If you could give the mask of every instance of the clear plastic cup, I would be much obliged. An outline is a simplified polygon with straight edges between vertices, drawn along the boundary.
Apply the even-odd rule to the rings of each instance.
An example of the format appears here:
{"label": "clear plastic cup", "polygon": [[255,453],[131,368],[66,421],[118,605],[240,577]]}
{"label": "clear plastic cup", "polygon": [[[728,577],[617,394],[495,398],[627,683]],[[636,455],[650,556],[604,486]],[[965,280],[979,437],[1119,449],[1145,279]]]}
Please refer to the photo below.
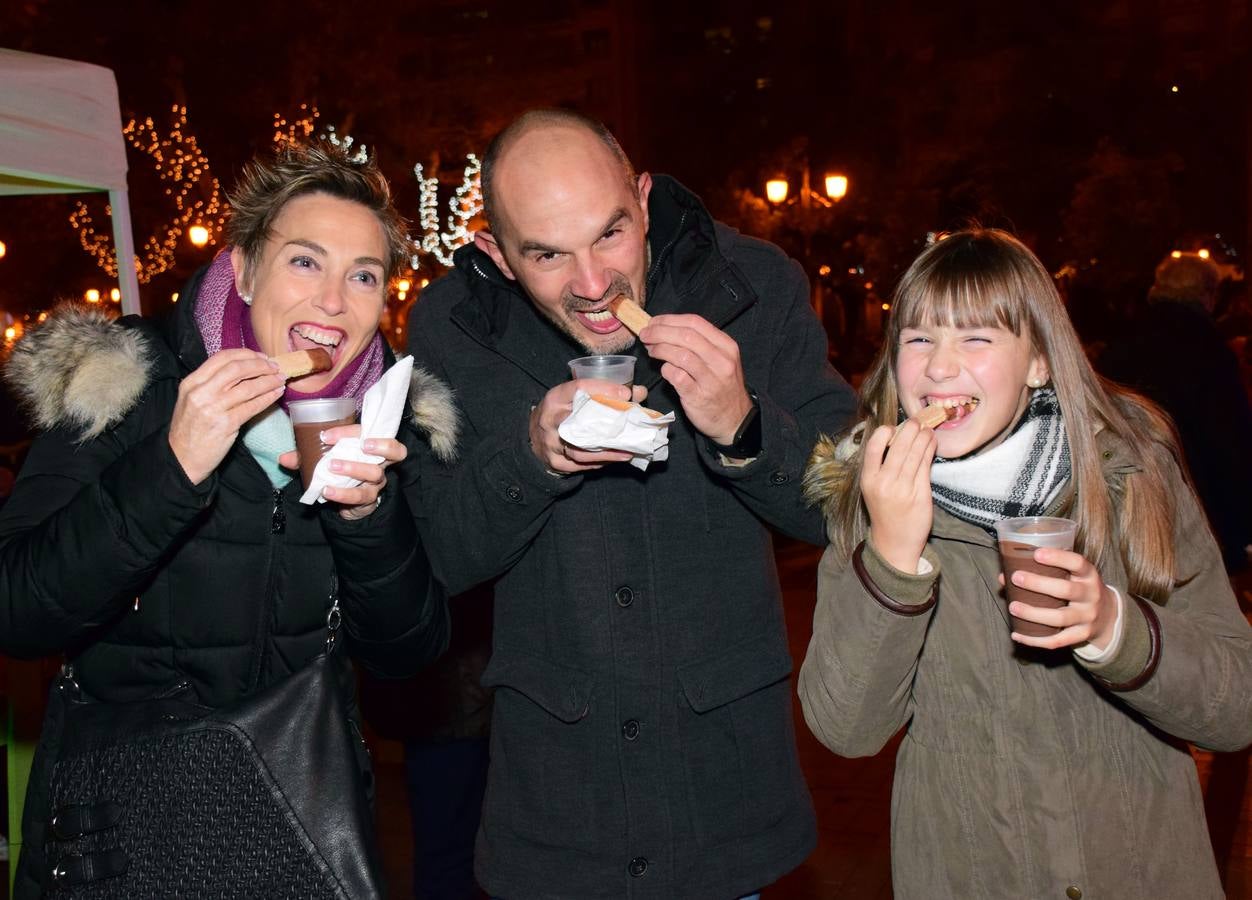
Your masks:
{"label": "clear plastic cup", "polygon": [[[1059,608],[1065,605],[1065,601],[1016,586],[1012,581],[1012,573],[1023,570],[1051,577],[1068,578],[1069,570],[1037,563],[1033,555],[1036,548],[1042,547],[1073,550],[1077,523],[1063,517],[1015,517],[998,521],[996,527],[1002,566],[1005,578],[1007,599],[1011,602],[1019,601],[1034,607]],[[1022,635],[1042,637],[1054,635],[1061,629],[1026,621],[1011,615],[1012,629]]]}
{"label": "clear plastic cup", "polygon": [[633,382],[633,376],[636,358],[629,355],[594,355],[573,359],[568,363],[574,379],[595,379],[630,386]]}
{"label": "clear plastic cup", "polygon": [[292,422],[295,435],[302,482],[305,488],[309,487],[317,464],[329,448],[321,440],[320,433],[331,427],[354,424],[356,420],[356,401],[350,397],[324,398],[292,401],[288,405],[288,412]]}

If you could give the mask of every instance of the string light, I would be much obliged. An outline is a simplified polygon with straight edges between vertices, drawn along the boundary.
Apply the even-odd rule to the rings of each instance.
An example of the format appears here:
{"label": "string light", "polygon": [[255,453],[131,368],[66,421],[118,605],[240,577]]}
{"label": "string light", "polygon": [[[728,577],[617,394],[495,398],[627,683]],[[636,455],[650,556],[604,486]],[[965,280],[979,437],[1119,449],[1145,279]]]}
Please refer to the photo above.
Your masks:
{"label": "string light", "polygon": [[[295,143],[308,143],[313,139],[321,113],[317,107],[302,102],[298,112],[290,121],[280,113],[274,113],[273,122],[274,131],[272,142],[279,148]],[[318,136],[344,151],[351,163],[362,164],[368,161],[367,145],[362,144],[352,151],[355,140],[351,135],[340,136],[334,125],[326,125]]]}
{"label": "string light", "polygon": [[[469,226],[472,220],[482,212],[483,208],[480,179],[481,163],[477,155],[468,154],[461,184],[449,200],[448,207],[450,212],[441,232],[438,211],[438,195],[439,183],[437,177],[425,178],[423,167],[419,162],[413,169],[419,185],[419,213],[418,222],[421,233],[420,239],[414,239],[415,248],[433,257],[443,266],[451,266],[454,251],[469,242],[472,236]],[[419,268],[419,260],[415,253],[411,264],[414,269]]]}
{"label": "string light", "polygon": [[[225,215],[219,182],[211,173],[208,159],[200,149],[195,136],[188,131],[186,106],[176,105],[171,108],[171,124],[167,135],[161,135],[150,116],[142,121],[131,119],[122,129],[124,138],[136,149],[148,155],[174,211],[173,216],[145,240],[136,258],[137,279],[141,284],[175,266],[175,250],[179,240],[189,228],[203,228],[206,244],[216,244],[224,225]],[[116,257],[110,233],[96,230],[93,216],[86,202],[79,200],[69,218],[70,224],[78,233],[81,246],[111,278],[118,278]],[[112,215],[111,207],[105,205],[106,215]]]}

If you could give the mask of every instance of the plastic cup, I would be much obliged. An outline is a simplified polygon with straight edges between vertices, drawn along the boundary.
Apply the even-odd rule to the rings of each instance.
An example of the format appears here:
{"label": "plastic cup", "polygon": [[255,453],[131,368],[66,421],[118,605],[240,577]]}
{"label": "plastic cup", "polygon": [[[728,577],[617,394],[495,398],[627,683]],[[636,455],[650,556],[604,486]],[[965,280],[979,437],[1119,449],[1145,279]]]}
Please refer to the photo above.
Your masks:
{"label": "plastic cup", "polygon": [[594,355],[573,359],[568,363],[574,379],[595,379],[630,386],[633,382],[633,376],[636,358],[628,355]]}
{"label": "plastic cup", "polygon": [[295,436],[302,482],[307,491],[317,464],[329,448],[322,441],[320,435],[323,430],[337,426],[354,424],[356,420],[356,401],[350,397],[337,397],[293,401],[288,404],[288,412],[292,422]]}
{"label": "plastic cup", "polygon": [[[1008,602],[1019,601],[1034,607],[1057,608],[1066,605],[1063,600],[1016,586],[1012,581],[1013,573],[1020,570],[1057,578],[1068,578],[1069,570],[1040,564],[1033,555],[1036,548],[1042,547],[1073,550],[1077,522],[1064,517],[1015,517],[995,522]],[[1022,635],[1044,637],[1058,633],[1061,629],[1023,620],[1011,615],[1012,629]]]}

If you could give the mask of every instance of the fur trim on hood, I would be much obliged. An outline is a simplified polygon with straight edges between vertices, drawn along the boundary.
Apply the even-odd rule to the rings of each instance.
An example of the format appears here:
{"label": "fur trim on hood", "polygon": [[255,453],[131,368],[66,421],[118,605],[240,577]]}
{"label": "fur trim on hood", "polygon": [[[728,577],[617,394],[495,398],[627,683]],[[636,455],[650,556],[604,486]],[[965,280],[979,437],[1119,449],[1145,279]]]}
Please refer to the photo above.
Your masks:
{"label": "fur trim on hood", "polygon": [[804,497],[810,506],[819,506],[829,527],[833,524],[836,510],[837,498],[842,494],[854,472],[854,468],[850,463],[863,439],[866,425],[863,421],[837,441],[825,435],[820,435],[807,463],[803,479]]}
{"label": "fur trim on hood", "polygon": [[[42,325],[30,331],[13,349],[5,366],[4,376],[35,425],[43,431],[62,426],[76,430],[81,443],[93,438],[119,422],[136,405],[148,384],[155,356],[148,337],[138,330],[117,325],[116,316],[97,308],[73,302],[59,305]],[[431,373],[414,368],[409,398],[416,425],[427,434],[434,453],[443,462],[455,460],[461,420],[450,388]]]}
{"label": "fur trim on hood", "polygon": [[5,367],[4,376],[35,425],[45,431],[61,425],[79,431],[79,442],[93,438],[121,420],[138,400],[147,385],[152,349],[143,333],[114,325],[115,316],[104,310],[68,301],[52,311],[45,323],[29,332],[13,349]]}

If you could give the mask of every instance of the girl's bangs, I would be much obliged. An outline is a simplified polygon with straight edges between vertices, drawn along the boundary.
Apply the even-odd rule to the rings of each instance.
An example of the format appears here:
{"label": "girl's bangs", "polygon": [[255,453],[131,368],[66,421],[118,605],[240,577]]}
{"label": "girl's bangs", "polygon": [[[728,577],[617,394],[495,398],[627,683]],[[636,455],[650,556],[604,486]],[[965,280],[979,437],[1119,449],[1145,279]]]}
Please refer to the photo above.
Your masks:
{"label": "girl's bangs", "polygon": [[893,312],[898,322],[897,330],[914,327],[990,328],[1003,327],[1020,336],[1026,313],[1021,297],[1025,297],[1020,285],[1013,285],[1000,278],[988,278],[986,273],[945,273],[934,271],[929,276],[918,279],[900,297]]}

